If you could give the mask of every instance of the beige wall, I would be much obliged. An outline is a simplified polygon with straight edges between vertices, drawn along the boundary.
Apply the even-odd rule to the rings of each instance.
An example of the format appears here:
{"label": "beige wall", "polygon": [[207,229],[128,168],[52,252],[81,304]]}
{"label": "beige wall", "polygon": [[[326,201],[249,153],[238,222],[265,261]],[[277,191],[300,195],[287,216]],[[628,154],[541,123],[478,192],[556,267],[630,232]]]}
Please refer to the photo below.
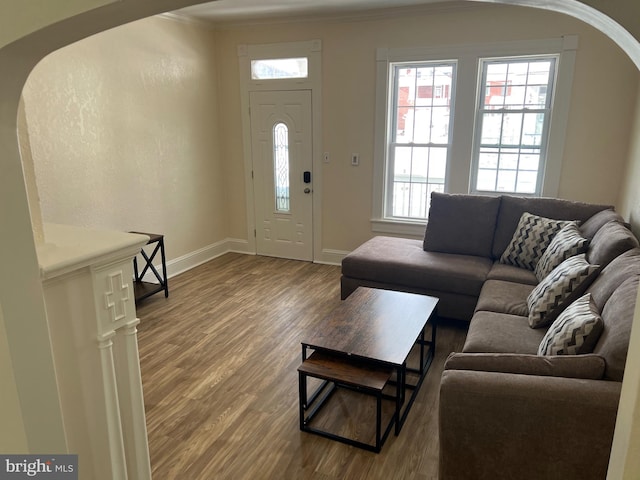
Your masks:
{"label": "beige wall", "polygon": [[[30,139],[44,220],[57,223],[166,233],[170,260],[227,238],[247,239],[247,228],[237,45],[321,39],[323,43],[323,99],[322,150],[331,153],[331,163],[322,165],[322,248],[347,252],[374,234],[371,229],[375,92],[375,52],[378,47],[430,46],[554,37],[573,33],[580,37],[559,196],[582,201],[616,204],[628,156],[630,127],[638,85],[637,71],[630,60],[604,35],[581,22],[560,14],[508,6],[478,5],[471,9],[415,10],[403,15],[220,28],[215,34],[200,27],[157,18],[144,20],[106,32],[65,48],[44,59],[30,77],[24,92]],[[351,152],[361,153],[361,165],[353,168],[349,162]]]}
{"label": "beige wall", "polygon": [[[629,220],[636,235],[640,236],[640,190],[637,185],[640,185],[640,93],[633,105],[635,108],[635,117],[632,123],[632,133],[630,141],[629,158],[629,164],[625,176],[625,181],[622,188],[619,201],[621,213]],[[640,88],[640,75],[639,77],[639,90]]]}
{"label": "beige wall", "polygon": [[[322,149],[331,153],[331,163],[323,166],[323,249],[350,250],[373,235],[370,224],[372,191],[375,93],[375,54],[378,47],[430,46],[558,37],[567,34],[579,34],[580,44],[577,57],[559,196],[570,199],[611,204],[616,204],[627,161],[630,129],[637,89],[637,70],[625,54],[607,37],[583,23],[564,15],[516,7],[478,5],[469,10],[436,11],[427,14],[417,9],[406,15],[356,20],[332,20],[227,28],[219,31],[216,38],[216,54],[222,66],[220,86],[226,97],[221,102],[221,118],[225,118],[223,145],[228,181],[234,186],[228,203],[231,207],[230,237],[243,237],[246,233],[242,160],[238,64],[236,50],[237,44],[256,44],[315,39],[322,39],[323,82]],[[361,167],[352,167],[349,161],[351,151],[361,153]]]}
{"label": "beige wall", "polygon": [[580,35],[580,47],[576,62],[576,72],[570,117],[567,129],[567,138],[560,190],[560,197],[580,200],[614,204],[620,210],[619,196],[620,188],[624,181],[626,165],[629,157],[629,143],[631,139],[631,126],[635,113],[635,101],[638,94],[638,70],[625,54],[606,37],[597,31],[590,35]]}
{"label": "beige wall", "polygon": [[198,26],[155,17],[116,28],[64,48],[46,57],[30,75],[23,93],[30,143],[43,218],[47,222],[127,231],[132,230],[165,234],[168,258],[175,258],[224,239],[228,230],[218,137],[216,84],[217,72],[215,61],[213,32]]}
{"label": "beige wall", "polygon": [[[619,478],[632,479],[637,478],[640,473],[640,458],[637,454],[640,448],[640,371],[635,366],[640,365],[640,291],[636,303],[635,321],[632,330],[619,411],[609,468],[608,478]],[[632,229],[636,235],[640,235],[640,93],[634,104],[636,114],[633,122],[628,166],[625,172],[624,182],[621,190],[619,204],[621,214],[630,221]]]}

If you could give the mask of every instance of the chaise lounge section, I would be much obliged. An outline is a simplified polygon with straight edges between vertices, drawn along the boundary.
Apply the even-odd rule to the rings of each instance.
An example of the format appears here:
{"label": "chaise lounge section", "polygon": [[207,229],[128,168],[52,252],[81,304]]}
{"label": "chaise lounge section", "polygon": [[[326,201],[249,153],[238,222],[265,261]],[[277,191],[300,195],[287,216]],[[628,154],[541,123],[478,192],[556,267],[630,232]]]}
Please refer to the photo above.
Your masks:
{"label": "chaise lounge section", "polygon": [[487,279],[515,280],[519,282],[536,284],[537,280],[531,271],[500,263],[500,257],[509,244],[521,216],[525,212],[555,219],[585,221],[595,214],[604,210],[606,220],[621,219],[613,210],[613,206],[598,205],[547,198],[529,198],[509,196],[488,196],[444,194],[433,192],[427,229],[423,240],[378,236],[364,243],[345,257],[342,262],[341,293],[343,300],[359,286],[390,289],[430,295],[440,298],[438,314],[442,317],[470,321],[482,288]]}

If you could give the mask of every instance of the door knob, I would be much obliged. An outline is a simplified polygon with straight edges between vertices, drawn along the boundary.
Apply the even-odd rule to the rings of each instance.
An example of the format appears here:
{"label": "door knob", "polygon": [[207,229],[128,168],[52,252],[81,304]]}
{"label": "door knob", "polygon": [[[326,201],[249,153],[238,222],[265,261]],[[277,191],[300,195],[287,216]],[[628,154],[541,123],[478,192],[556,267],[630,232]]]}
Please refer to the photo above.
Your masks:
{"label": "door knob", "polygon": [[307,194],[311,193],[311,189],[307,187],[307,188],[304,189],[304,193]]}

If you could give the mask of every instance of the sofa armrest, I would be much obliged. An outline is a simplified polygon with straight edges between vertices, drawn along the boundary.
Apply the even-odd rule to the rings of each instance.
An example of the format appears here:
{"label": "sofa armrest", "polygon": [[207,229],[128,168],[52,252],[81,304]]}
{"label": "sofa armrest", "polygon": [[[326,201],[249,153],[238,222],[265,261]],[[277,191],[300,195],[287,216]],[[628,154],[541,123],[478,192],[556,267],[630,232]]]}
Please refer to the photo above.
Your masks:
{"label": "sofa armrest", "polygon": [[559,478],[604,479],[606,475],[621,387],[621,382],[448,369],[443,372],[440,390],[439,413],[440,455],[440,479],[526,479]]}
{"label": "sofa armrest", "polygon": [[588,379],[598,380],[603,378],[606,365],[604,358],[596,354],[578,355],[544,356],[525,354],[483,353],[452,353],[445,363],[445,370],[467,370],[519,374]]}

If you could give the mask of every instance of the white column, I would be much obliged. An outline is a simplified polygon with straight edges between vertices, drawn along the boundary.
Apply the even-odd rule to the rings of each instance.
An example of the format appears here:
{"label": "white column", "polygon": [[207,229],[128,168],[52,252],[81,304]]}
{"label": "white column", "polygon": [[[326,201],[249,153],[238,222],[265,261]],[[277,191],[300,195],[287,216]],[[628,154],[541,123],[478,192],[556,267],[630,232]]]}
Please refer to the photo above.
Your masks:
{"label": "white column", "polygon": [[[107,472],[102,474],[107,478],[127,478],[126,458],[124,446],[124,442],[122,422],[119,405],[116,371],[114,361],[112,338],[115,336],[115,332],[112,333],[98,340],[98,349],[100,357],[102,386],[103,390],[107,433],[108,453],[108,457],[110,460],[110,471],[107,476]],[[94,475],[100,473],[94,471]]]}
{"label": "white column", "polygon": [[145,419],[143,393],[141,387],[141,374],[139,366],[139,358],[136,326],[140,320],[135,319],[118,330],[115,344],[117,363],[119,400],[124,433],[125,448],[128,453],[127,470],[130,479],[150,479],[150,466],[146,424]]}
{"label": "white column", "polygon": [[79,454],[80,477],[109,480],[148,480],[151,476],[136,328],[138,322],[135,309],[132,260],[149,237],[121,232],[87,230],[83,228],[44,224],[45,242],[38,250],[55,367],[69,452]]}

